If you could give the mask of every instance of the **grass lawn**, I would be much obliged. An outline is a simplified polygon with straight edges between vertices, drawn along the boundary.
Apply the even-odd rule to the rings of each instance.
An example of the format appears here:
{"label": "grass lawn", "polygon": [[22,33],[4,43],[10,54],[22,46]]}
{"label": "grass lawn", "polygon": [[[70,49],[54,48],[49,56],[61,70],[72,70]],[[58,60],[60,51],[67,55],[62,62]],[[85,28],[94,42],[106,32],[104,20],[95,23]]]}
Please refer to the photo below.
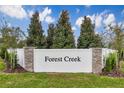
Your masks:
{"label": "grass lawn", "polygon": [[94,74],[90,74],[74,73],[14,73],[12,74],[0,73],[0,87],[6,88],[10,87],[8,88],[27,88],[25,87],[30,88],[30,87],[33,88],[37,87],[40,88],[59,88],[57,87],[62,88],[77,88],[94,87],[109,87],[107,88],[114,87],[124,87],[124,78],[115,78],[103,76],[99,76]]}
{"label": "grass lawn", "polygon": [[101,76],[93,74],[74,73],[28,73],[30,72],[22,73],[9,73],[11,74],[3,73],[2,71],[5,67],[5,66],[0,58],[0,88],[37,88],[35,87],[40,88],[81,88],[90,87],[88,88],[95,87],[103,87],[101,88],[109,87],[107,88],[116,87],[123,87],[124,89],[124,78],[116,78],[104,76]]}

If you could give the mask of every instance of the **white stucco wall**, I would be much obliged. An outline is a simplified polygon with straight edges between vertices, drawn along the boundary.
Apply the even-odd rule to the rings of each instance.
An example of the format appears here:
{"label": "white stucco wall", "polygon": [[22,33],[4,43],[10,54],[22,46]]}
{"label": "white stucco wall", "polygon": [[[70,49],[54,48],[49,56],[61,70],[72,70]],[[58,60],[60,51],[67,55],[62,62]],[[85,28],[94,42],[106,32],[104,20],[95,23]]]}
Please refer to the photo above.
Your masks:
{"label": "white stucco wall", "polygon": [[[86,72],[88,73],[92,72],[92,49],[34,49],[34,72]],[[81,62],[67,62],[63,60],[61,61],[63,62],[48,62],[50,61],[45,62],[45,56],[49,56],[51,58],[56,58],[60,57],[64,58],[65,56],[74,57],[79,57],[81,58]]]}
{"label": "white stucco wall", "polygon": [[24,68],[25,68],[24,55],[24,49],[17,49],[17,56],[18,64]]}

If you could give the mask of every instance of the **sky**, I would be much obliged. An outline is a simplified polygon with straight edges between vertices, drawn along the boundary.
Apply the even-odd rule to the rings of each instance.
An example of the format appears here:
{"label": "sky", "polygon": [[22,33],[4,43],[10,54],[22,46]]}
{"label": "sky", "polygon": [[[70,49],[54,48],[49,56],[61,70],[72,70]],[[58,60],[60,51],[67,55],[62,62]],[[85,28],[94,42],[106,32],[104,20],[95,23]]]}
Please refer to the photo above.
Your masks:
{"label": "sky", "polygon": [[[75,37],[78,37],[80,34],[80,24],[81,24],[84,17],[85,16],[87,16],[91,18],[93,24],[95,24],[95,31],[96,33],[100,33],[100,32],[104,31],[104,27],[110,24],[114,25],[116,24],[120,24],[124,22],[124,6],[116,5],[86,5],[60,5],[28,5],[20,6],[22,5],[16,6],[9,5],[11,6],[5,5],[0,5],[0,21],[3,17],[8,23],[8,26],[15,27],[20,27],[27,35],[27,30],[30,23],[30,19],[35,11],[39,11],[40,20],[42,24],[45,34],[47,35],[48,24],[52,23],[56,24],[60,15],[61,11],[64,10],[68,10],[70,19],[69,21],[70,21],[72,28],[74,32]],[[1,26],[1,22],[0,24]]]}

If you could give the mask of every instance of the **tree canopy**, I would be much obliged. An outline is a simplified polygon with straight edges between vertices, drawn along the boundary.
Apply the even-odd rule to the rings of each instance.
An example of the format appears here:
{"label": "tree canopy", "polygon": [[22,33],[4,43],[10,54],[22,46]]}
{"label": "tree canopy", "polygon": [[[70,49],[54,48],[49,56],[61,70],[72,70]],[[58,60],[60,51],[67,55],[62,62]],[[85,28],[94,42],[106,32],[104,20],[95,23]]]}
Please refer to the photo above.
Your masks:
{"label": "tree canopy", "polygon": [[44,30],[42,28],[41,22],[39,18],[39,14],[40,13],[36,12],[32,15],[31,20],[31,22],[30,22],[28,30],[27,45],[28,46],[39,48],[45,48],[46,44],[45,35],[44,34]]}
{"label": "tree canopy", "polygon": [[61,13],[60,17],[56,25],[56,26],[53,42],[53,48],[75,48],[75,42],[73,33],[70,22],[69,21],[69,14],[67,10],[63,10]]}
{"label": "tree canopy", "polygon": [[102,45],[100,36],[97,34],[95,34],[94,28],[95,30],[95,25],[93,24],[92,23],[90,18],[85,16],[84,19],[83,21],[82,19],[82,23],[80,29],[80,35],[78,39],[78,42],[77,47],[80,48],[88,48],[97,47],[101,47]]}

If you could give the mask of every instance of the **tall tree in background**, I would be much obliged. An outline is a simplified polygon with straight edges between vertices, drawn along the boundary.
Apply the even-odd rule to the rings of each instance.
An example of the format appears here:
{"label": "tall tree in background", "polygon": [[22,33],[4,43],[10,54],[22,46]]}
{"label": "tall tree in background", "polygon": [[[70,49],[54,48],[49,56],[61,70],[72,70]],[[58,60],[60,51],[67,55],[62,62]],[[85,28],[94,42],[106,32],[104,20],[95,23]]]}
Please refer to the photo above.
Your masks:
{"label": "tall tree in background", "polygon": [[18,27],[17,28],[13,27],[3,27],[0,31],[2,36],[1,40],[3,41],[1,43],[3,44],[1,45],[7,48],[21,48],[25,46],[24,40],[25,36],[25,35],[22,30]]}
{"label": "tall tree in background", "polygon": [[47,42],[46,48],[52,48],[53,44],[53,37],[55,33],[55,31],[54,33],[55,29],[54,24],[50,23],[52,24],[49,24],[48,33],[47,40],[46,38]]}
{"label": "tall tree in background", "polygon": [[111,48],[116,49],[118,52],[118,60],[116,69],[118,69],[119,71],[121,64],[120,65],[121,62],[124,58],[124,49],[123,51],[124,47],[124,34],[123,29],[124,31],[123,26],[123,24],[120,25],[116,24],[115,26],[111,26],[111,24],[107,27],[111,28],[108,30],[114,32],[112,33],[114,37],[112,41],[111,42]]}
{"label": "tall tree in background", "polygon": [[81,30],[80,35],[78,39],[78,42],[77,47],[80,48],[88,48],[97,47],[101,47],[102,45],[100,36],[98,34],[96,35],[94,30],[95,26],[96,25],[92,24],[91,19],[85,16],[83,21],[81,25]]}
{"label": "tall tree in background", "polygon": [[75,42],[74,38],[73,33],[70,22],[69,21],[69,15],[68,11],[64,10],[61,12],[61,13],[60,17],[56,26],[54,37],[53,42],[53,48],[75,48]]}
{"label": "tall tree in background", "polygon": [[39,18],[39,14],[40,13],[36,12],[32,15],[31,22],[29,25],[28,32],[27,42],[27,46],[31,46],[39,48],[45,48],[46,44],[45,35],[43,34],[44,32],[42,28],[41,23]]}

